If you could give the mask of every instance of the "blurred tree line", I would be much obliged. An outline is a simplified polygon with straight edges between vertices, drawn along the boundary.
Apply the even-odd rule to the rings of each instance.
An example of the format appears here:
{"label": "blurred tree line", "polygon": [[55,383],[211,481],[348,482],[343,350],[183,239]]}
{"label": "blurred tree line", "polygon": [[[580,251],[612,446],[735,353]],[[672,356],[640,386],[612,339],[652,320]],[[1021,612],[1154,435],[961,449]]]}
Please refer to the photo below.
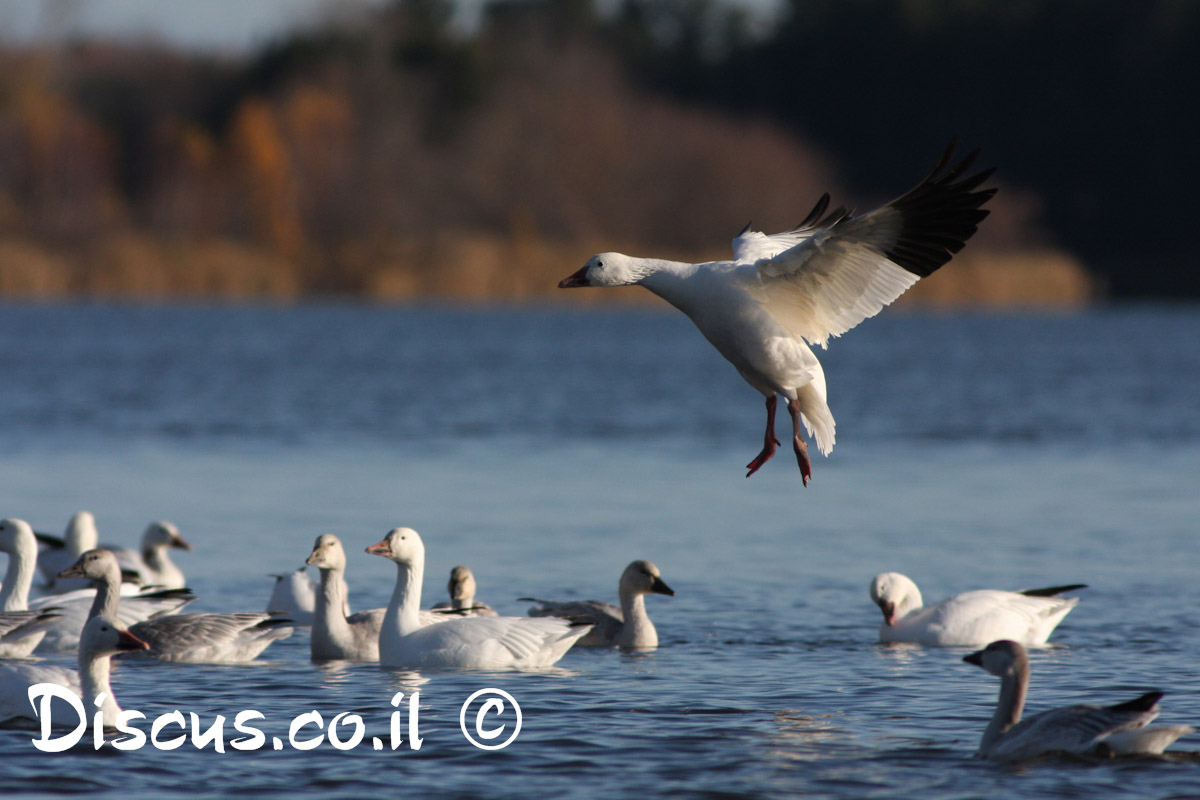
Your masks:
{"label": "blurred tree line", "polygon": [[1093,288],[1069,252],[1082,253],[1118,293],[1200,291],[1192,269],[1183,270],[1184,156],[1178,106],[1194,92],[1197,15],[1190,5],[1159,0],[1130,4],[1075,0],[937,3],[920,0],[791,0],[776,26],[758,31],[745,11],[714,0],[626,0],[603,14],[592,0],[490,3],[477,30],[459,30],[449,0],[401,0],[283,38],[243,58],[190,54],[155,46],[86,42],[0,49],[0,293],[283,296],[338,293],[387,298],[438,296],[510,300],[543,295],[595,250],[617,249],[695,259],[727,256],[729,240],[750,216],[765,231],[793,225],[824,190],[861,209],[895,195],[918,180],[953,134],[1000,167],[1001,192],[977,240],[929,291],[942,300],[1080,302]]}

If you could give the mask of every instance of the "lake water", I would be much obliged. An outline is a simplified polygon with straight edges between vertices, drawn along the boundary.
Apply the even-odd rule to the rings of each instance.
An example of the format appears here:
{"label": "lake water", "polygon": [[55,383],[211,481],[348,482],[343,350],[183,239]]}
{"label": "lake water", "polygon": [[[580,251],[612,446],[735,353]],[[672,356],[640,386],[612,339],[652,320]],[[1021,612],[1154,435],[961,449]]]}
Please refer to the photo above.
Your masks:
{"label": "lake water", "polygon": [[[303,629],[249,666],[118,665],[112,684],[123,706],[153,718],[177,709],[209,722],[226,716],[226,753],[197,748],[37,752],[27,731],[0,730],[0,791],[6,799],[86,792],[115,797],[559,797],[1200,797],[1200,733],[1179,740],[1176,758],[998,766],[971,758],[995,699],[997,680],[960,660],[966,650],[879,646],[879,613],[866,594],[871,575],[889,569],[913,576],[930,602],[961,590],[1087,583],[1081,602],[1033,659],[1029,710],[1075,702],[1117,702],[1153,686],[1167,691],[1160,722],[1200,724],[1200,308],[1137,307],[1066,314],[929,314],[891,310],[835,341],[823,356],[839,438],[831,458],[813,457],[814,479],[805,490],[788,447],[748,481],[743,468],[761,445],[762,401],[678,314],[648,311],[404,309],[333,305],[279,309],[0,305],[0,512],[57,532],[78,508],[95,512],[103,540],[132,546],[149,520],[172,519],[196,549],[176,557],[199,597],[194,610],[261,610],[271,589],[266,574],[299,567],[319,533],[336,533],[347,544],[352,603],[357,610],[387,603],[395,568],[361,551],[396,524],[417,527],[428,545],[426,604],[441,598],[450,567],[472,565],[482,599],[506,613],[523,613],[520,595],[613,599],[620,570],[636,557],[654,560],[678,595],[647,599],[663,645],[650,653],[574,650],[546,674],[395,673],[370,664],[312,665]],[[460,706],[485,687],[507,690],[524,711],[519,738],[494,753],[472,747],[458,727]],[[355,749],[288,747],[289,721],[310,711],[361,714],[367,739]],[[388,738],[392,694],[419,690],[421,749],[372,750],[371,737]],[[251,708],[265,715],[257,726],[285,748],[233,752],[233,717]]]}

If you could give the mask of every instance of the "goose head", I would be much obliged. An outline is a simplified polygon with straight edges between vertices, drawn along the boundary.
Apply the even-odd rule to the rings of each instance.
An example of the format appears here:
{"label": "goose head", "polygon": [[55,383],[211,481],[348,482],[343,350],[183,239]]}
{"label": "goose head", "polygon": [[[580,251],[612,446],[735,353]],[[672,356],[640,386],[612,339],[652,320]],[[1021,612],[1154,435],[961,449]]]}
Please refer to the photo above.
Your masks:
{"label": "goose head", "polygon": [[37,541],[32,529],[28,523],[23,520],[14,518],[0,520],[0,552],[5,552],[12,556],[23,555],[36,557],[37,549]]}
{"label": "goose head", "polygon": [[323,570],[345,570],[347,562],[343,546],[338,537],[331,534],[324,534],[316,538],[312,552],[306,561],[306,565],[311,565]]}
{"label": "goose head", "polygon": [[57,577],[62,578],[82,578],[95,581],[106,579],[120,585],[122,572],[118,561],[113,553],[105,549],[96,548],[84,553],[70,566],[62,570]]}
{"label": "goose head", "polygon": [[451,599],[456,601],[467,602],[473,599],[477,591],[476,582],[472,572],[468,567],[459,565],[452,569],[447,587]]}
{"label": "goose head", "polygon": [[82,510],[75,513],[69,521],[64,536],[64,540],[71,553],[81,554],[98,546],[99,539],[94,515],[86,510]]}
{"label": "goose head", "polygon": [[617,286],[633,284],[643,277],[643,270],[639,269],[637,260],[619,253],[610,252],[593,255],[581,269],[564,279],[558,284],[558,288],[569,288],[595,286]]}
{"label": "goose head", "polygon": [[923,601],[916,584],[906,576],[893,572],[877,574],[872,580],[869,591],[872,600],[880,609],[883,614],[886,625],[891,626],[911,611],[922,607]]}
{"label": "goose head", "polygon": [[999,640],[991,643],[984,649],[963,657],[963,661],[979,666],[991,674],[1002,677],[1027,672],[1028,659],[1025,648],[1020,643],[1009,640]]}
{"label": "goose head", "polygon": [[112,655],[119,652],[143,650],[149,649],[149,644],[126,630],[120,628],[114,620],[106,615],[99,615],[89,620],[82,630],[79,643],[79,652],[81,660],[98,658]]}
{"label": "goose head", "polygon": [[420,536],[415,530],[405,527],[399,527],[392,530],[379,542],[366,548],[367,553],[386,557],[398,564],[411,566],[419,564],[423,566],[425,555],[423,543]]}
{"label": "goose head", "polygon": [[619,592],[623,595],[635,595],[653,593],[674,596],[675,592],[661,579],[661,573],[658,567],[650,561],[638,560],[629,564],[622,574],[619,584]]}
{"label": "goose head", "polygon": [[142,549],[144,553],[156,549],[168,547],[182,549],[188,551],[192,550],[192,546],[180,536],[179,532],[175,525],[166,521],[157,521],[150,524],[142,535]]}

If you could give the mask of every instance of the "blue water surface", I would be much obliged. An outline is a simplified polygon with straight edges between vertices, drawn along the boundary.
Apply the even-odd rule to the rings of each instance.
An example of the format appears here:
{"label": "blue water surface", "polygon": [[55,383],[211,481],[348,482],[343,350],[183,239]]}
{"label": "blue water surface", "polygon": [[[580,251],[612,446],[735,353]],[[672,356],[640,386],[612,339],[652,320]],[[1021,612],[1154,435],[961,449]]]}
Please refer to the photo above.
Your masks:
{"label": "blue water surface", "polygon": [[[0,792],[7,798],[83,793],[115,797],[626,797],[1200,797],[1200,734],[1181,738],[1174,758],[998,766],[971,758],[995,700],[996,679],[960,661],[967,650],[881,647],[866,584],[877,571],[900,570],[915,579],[929,602],[963,590],[1089,583],[1048,648],[1033,652],[1029,707],[1122,700],[1151,687],[1167,691],[1160,722],[1200,724],[1200,552],[1200,308],[1135,306],[1073,313],[886,313],[839,338],[822,354],[839,441],[830,458],[814,457],[814,481],[803,489],[789,447],[748,481],[743,468],[762,444],[763,402],[677,313],[635,310],[472,310],[326,305],[287,307],[0,306],[0,315],[0,512],[57,531],[77,509],[95,512],[103,540],[132,546],[149,520],[171,519],[196,548],[176,557],[199,598],[193,610],[264,609],[274,573],[299,567],[318,534],[335,533],[346,543],[353,608],[384,606],[395,578],[393,565],[361,551],[396,524],[417,527],[428,545],[426,604],[441,598],[452,565],[473,567],[482,599],[506,613],[524,613],[519,596],[614,599],[620,570],[636,557],[656,561],[677,596],[648,598],[663,644],[652,652],[573,650],[548,673],[396,673],[371,664],[312,665],[303,628],[247,666],[118,664],[112,685],[123,706],[153,718],[177,709],[208,724],[225,715],[226,747],[93,751],[88,740],[67,753],[39,753],[28,731],[0,730]],[[485,687],[507,690],[523,709],[522,731],[508,747],[491,753],[472,746],[458,725],[463,701]],[[359,748],[296,750],[288,742],[290,720],[311,711],[360,714],[367,733]],[[422,748],[371,749],[372,736],[388,742],[392,696],[418,691]],[[265,748],[234,752],[233,718],[248,708],[262,712]]]}

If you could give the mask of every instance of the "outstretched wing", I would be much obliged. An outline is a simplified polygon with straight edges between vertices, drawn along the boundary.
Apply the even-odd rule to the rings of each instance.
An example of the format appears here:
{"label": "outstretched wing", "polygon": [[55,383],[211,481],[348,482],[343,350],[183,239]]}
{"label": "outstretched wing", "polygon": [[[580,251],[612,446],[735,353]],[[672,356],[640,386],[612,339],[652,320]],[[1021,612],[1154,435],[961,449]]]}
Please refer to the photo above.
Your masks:
{"label": "outstretched wing", "polygon": [[824,347],[829,337],[839,335],[879,312],[918,280],[937,270],[964,246],[988,211],[981,208],[995,193],[995,188],[977,189],[994,172],[990,168],[963,178],[978,154],[976,150],[951,167],[954,145],[952,141],[929,175],[906,194],[869,213],[854,217],[840,208],[821,219],[829,200],[824,196],[803,224],[790,231],[772,236],[743,232],[735,242],[735,254],[754,265],[746,272],[745,287],[791,334]]}

